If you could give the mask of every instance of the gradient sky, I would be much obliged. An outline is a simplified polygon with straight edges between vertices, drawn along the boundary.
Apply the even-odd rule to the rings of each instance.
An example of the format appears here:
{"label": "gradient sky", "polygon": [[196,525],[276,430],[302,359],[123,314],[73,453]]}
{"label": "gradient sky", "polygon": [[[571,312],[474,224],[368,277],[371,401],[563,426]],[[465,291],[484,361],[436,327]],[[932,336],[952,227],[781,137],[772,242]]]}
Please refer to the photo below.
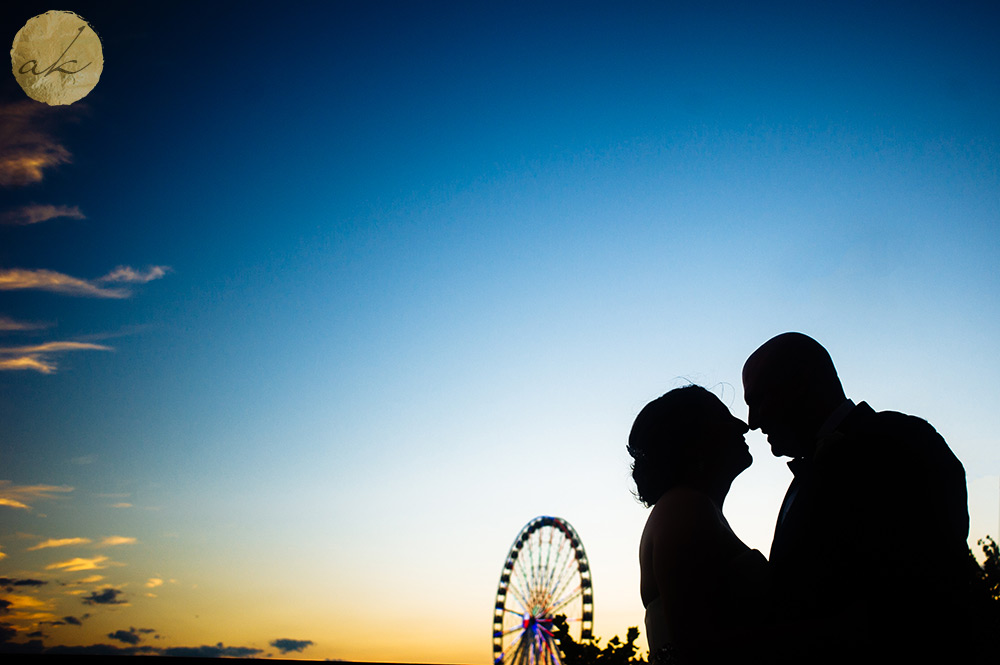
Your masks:
{"label": "gradient sky", "polygon": [[[0,76],[0,566],[14,641],[45,644],[216,648],[295,657],[393,661],[490,663],[492,606],[504,557],[520,527],[538,514],[561,515],[579,531],[593,566],[596,634],[607,638],[643,621],[636,551],[646,512],[632,497],[625,442],[633,417],[647,401],[689,380],[708,386],[745,419],[739,371],[761,342],[787,329],[810,333],[830,350],[850,398],[927,418],[965,464],[970,487],[971,540],[999,534],[1000,326],[1000,12],[994,3],[690,3],[395,3],[176,4],[149,11],[143,3],[76,4],[102,39],[106,66],[96,90],[75,105],[51,108],[27,99],[12,76]],[[738,535],[765,553],[789,473],[755,432],[748,437],[756,463],[736,481],[725,509]],[[0,34],[11,40],[27,19],[52,7],[31,2],[2,9]]]}

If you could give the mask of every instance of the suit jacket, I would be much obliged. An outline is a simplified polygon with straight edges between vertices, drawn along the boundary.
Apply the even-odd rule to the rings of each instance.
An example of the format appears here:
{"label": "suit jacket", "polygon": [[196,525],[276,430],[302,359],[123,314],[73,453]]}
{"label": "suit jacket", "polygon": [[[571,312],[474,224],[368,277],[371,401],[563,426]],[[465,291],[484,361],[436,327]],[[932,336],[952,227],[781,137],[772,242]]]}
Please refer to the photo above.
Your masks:
{"label": "suit jacket", "polygon": [[856,650],[882,649],[898,658],[900,645],[926,644],[929,636],[954,633],[962,622],[955,611],[963,606],[969,578],[967,491],[963,466],[934,428],[922,419],[894,412],[875,413],[864,401],[851,410],[836,430],[818,442],[814,457],[788,463],[795,474],[779,518],[770,552],[779,620],[802,623],[803,617],[815,630],[806,628],[806,647],[830,639],[838,639],[847,652],[833,657],[857,656]]}

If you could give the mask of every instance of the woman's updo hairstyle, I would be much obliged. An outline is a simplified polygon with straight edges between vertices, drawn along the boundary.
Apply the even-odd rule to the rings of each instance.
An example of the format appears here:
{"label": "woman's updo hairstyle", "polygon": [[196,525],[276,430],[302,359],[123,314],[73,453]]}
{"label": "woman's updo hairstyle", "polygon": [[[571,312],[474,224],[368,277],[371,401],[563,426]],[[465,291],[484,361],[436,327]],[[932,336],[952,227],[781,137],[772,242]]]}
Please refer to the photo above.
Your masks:
{"label": "woman's updo hairstyle", "polygon": [[646,405],[636,417],[629,436],[627,450],[634,460],[632,467],[632,477],[636,485],[636,496],[645,506],[652,506],[664,493],[682,480],[696,461],[696,454],[699,442],[704,436],[706,399],[717,399],[714,394],[699,385],[688,385],[670,391]]}

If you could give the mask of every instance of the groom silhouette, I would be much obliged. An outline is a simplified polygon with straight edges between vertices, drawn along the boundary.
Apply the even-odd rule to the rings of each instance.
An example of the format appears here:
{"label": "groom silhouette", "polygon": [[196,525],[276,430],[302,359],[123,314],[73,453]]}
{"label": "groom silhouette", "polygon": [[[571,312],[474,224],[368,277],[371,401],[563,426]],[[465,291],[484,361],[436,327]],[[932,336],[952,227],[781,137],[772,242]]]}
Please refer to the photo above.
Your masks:
{"label": "groom silhouette", "polygon": [[766,434],[774,455],[794,458],[788,464],[794,475],[780,509],[770,553],[774,585],[775,616],[785,641],[778,649],[778,660],[793,662],[838,662],[881,655],[891,662],[921,661],[932,652],[961,650],[969,566],[967,493],[963,466],[934,428],[922,419],[894,412],[876,412],[864,402],[856,404],[846,397],[829,353],[817,342],[804,334],[789,332],[770,339],[751,355],[743,367],[744,394],[749,410],[749,426]]}

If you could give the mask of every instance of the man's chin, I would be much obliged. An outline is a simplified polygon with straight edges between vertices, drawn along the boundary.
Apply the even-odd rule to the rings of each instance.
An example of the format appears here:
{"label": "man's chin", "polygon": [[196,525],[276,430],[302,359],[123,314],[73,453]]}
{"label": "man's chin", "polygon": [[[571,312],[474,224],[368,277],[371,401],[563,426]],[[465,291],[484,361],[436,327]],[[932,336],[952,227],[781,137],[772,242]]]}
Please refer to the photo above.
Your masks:
{"label": "man's chin", "polygon": [[768,441],[773,457],[779,457],[792,456],[785,446],[780,441],[776,442],[772,442],[769,437]]}

